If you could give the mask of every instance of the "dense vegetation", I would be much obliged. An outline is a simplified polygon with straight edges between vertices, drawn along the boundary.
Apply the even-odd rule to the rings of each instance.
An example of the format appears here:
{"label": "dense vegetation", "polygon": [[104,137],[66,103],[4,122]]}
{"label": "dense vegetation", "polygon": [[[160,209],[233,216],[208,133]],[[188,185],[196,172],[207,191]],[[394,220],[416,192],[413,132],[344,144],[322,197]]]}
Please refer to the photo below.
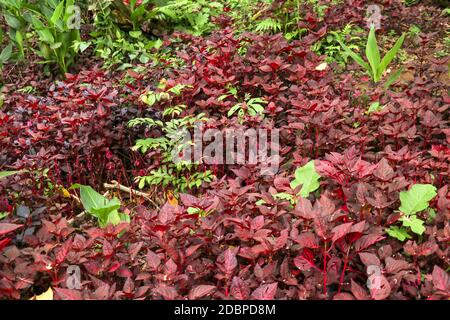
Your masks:
{"label": "dense vegetation", "polygon": [[[373,0],[381,14],[378,28],[369,22],[367,0],[215,0],[129,0],[74,1],[70,0],[0,0],[0,299],[361,299],[450,299],[450,131],[449,64],[448,1]],[[197,122],[211,129],[279,131],[278,149],[280,165],[273,176],[263,174],[267,162],[224,164],[205,161],[175,163],[174,156],[178,151],[173,135],[180,130],[192,132]],[[79,267],[81,280],[74,288],[69,280],[73,266]]]}

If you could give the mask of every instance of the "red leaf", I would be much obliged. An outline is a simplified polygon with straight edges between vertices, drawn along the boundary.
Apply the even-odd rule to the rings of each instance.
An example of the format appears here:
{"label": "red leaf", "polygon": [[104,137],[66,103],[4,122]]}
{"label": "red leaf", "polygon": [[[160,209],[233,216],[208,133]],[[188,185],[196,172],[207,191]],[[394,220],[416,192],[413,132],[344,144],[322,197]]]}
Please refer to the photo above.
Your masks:
{"label": "red leaf", "polygon": [[313,249],[318,248],[319,244],[318,243],[317,237],[311,232],[305,232],[293,239],[293,240],[300,245],[300,249],[305,248],[311,248]]}
{"label": "red leaf", "polygon": [[361,251],[384,239],[385,237],[378,234],[368,234],[370,235],[365,235],[363,236],[355,242],[355,250],[357,251]]}
{"label": "red leaf", "polygon": [[230,288],[231,294],[235,299],[240,300],[247,300],[250,294],[250,289],[248,286],[241,278],[237,277],[233,277],[232,283]]}
{"label": "red leaf", "polygon": [[447,292],[450,291],[450,278],[448,274],[444,270],[437,266],[434,266],[434,268],[432,274],[432,279],[434,287],[439,290]]}
{"label": "red leaf", "polygon": [[60,288],[53,288],[54,291],[57,297],[61,300],[82,300],[83,298],[81,292],[77,290],[68,289]]}
{"label": "red leaf", "polygon": [[349,222],[351,223],[346,223],[333,228],[332,231],[333,235],[332,237],[332,241],[334,242],[343,237],[349,233],[353,224],[353,222]]}
{"label": "red leaf", "polygon": [[212,293],[212,292],[216,290],[216,287],[211,285],[198,285],[190,290],[189,295],[189,299],[192,300],[198,299],[208,295]]}
{"label": "red leaf", "polygon": [[0,240],[0,251],[8,245],[12,240],[11,238],[7,238]]}
{"label": "red leaf", "polygon": [[385,260],[385,269],[387,273],[394,274],[402,270],[406,270],[410,268],[410,264],[407,261],[403,260],[397,260],[390,257],[387,257]]}
{"label": "red leaf", "polygon": [[359,256],[364,265],[368,266],[372,265],[380,267],[381,263],[379,259],[376,255],[369,253],[365,252],[361,252],[360,254],[359,252]]}
{"label": "red leaf", "polygon": [[159,256],[153,252],[154,251],[149,250],[146,257],[147,263],[147,264],[151,269],[156,270],[160,264],[161,262],[161,260]]}
{"label": "red leaf", "polygon": [[174,300],[178,295],[178,294],[175,288],[171,286],[168,286],[164,284],[159,284],[154,290],[154,292],[160,294],[164,299],[169,300]]}
{"label": "red leaf", "polygon": [[2,236],[19,228],[23,227],[23,225],[14,224],[8,223],[0,223],[0,236]]}
{"label": "red leaf", "polygon": [[227,249],[224,254],[224,265],[225,271],[228,276],[232,274],[237,266],[237,261],[236,257],[234,253],[231,249]]}
{"label": "red leaf", "polygon": [[357,300],[369,300],[369,296],[364,288],[358,284],[352,279],[351,280],[351,291]]}
{"label": "red leaf", "polygon": [[271,283],[273,284],[268,284],[262,285],[255,290],[251,295],[253,299],[260,300],[273,300],[276,294],[277,290],[277,283]]}
{"label": "red leaf", "polygon": [[333,300],[355,300],[352,294],[348,293],[340,293],[336,294],[333,298]]}
{"label": "red leaf", "polygon": [[264,72],[272,72],[272,68],[268,65],[262,65],[264,66],[260,66],[259,69]]}
{"label": "red leaf", "polygon": [[385,276],[379,275],[373,275],[370,277],[374,277],[373,281],[371,282],[371,286],[370,290],[372,299],[377,300],[383,300],[389,297],[391,291],[391,287],[388,281]]}

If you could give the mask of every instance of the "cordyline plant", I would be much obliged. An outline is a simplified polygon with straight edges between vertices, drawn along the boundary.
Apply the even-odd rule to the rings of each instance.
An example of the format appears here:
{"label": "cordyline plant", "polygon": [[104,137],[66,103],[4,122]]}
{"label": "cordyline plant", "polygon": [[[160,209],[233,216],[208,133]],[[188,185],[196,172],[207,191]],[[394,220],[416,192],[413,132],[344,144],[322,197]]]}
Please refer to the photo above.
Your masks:
{"label": "cordyline plant", "polygon": [[[396,56],[404,41],[406,34],[402,34],[391,49],[381,59],[380,53],[375,34],[375,27],[372,23],[369,33],[365,50],[365,53],[368,63],[364,61],[364,59],[346,46],[342,41],[342,39],[337,39],[340,44],[351,58],[361,66],[371,77],[375,83],[379,82],[382,78],[389,65]],[[395,81],[400,76],[401,69],[397,70],[386,82],[385,86],[387,87]]]}

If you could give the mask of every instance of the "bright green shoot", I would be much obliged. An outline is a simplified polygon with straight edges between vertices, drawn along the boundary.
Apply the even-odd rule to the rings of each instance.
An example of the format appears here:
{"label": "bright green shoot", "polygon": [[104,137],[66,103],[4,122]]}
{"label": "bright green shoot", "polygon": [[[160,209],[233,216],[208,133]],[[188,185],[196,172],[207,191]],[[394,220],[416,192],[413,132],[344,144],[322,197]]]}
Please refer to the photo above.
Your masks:
{"label": "bright green shoot", "polygon": [[[364,68],[366,72],[370,75],[372,79],[375,83],[379,82],[382,78],[389,65],[397,54],[402,45],[406,35],[404,32],[391,49],[387,52],[383,58],[381,58],[380,51],[377,42],[375,32],[375,28],[373,24],[370,29],[365,51],[367,62],[360,56],[346,46],[342,41],[342,39],[338,39],[338,41],[343,48],[353,60],[357,62],[360,66]],[[397,77],[401,74],[397,72],[393,74],[393,77]],[[396,80],[389,79],[389,84]]]}
{"label": "bright green shoot", "polygon": [[80,199],[86,212],[97,218],[100,227],[104,228],[109,224],[117,225],[122,222],[130,223],[130,217],[126,214],[119,212],[121,204],[119,199],[115,198],[110,200],[106,198],[106,197],[95,191],[92,187],[83,185],[77,184],[71,187],[80,189]]}
{"label": "bright green shoot", "polygon": [[428,184],[414,184],[409,191],[400,192],[400,197],[401,205],[399,209],[402,214],[399,220],[402,222],[402,227],[396,226],[392,226],[386,230],[389,235],[396,238],[401,241],[411,237],[408,231],[410,230],[414,233],[421,235],[425,232],[425,228],[423,225],[425,221],[417,217],[416,213],[426,210],[429,206],[429,202],[437,195],[435,186]]}

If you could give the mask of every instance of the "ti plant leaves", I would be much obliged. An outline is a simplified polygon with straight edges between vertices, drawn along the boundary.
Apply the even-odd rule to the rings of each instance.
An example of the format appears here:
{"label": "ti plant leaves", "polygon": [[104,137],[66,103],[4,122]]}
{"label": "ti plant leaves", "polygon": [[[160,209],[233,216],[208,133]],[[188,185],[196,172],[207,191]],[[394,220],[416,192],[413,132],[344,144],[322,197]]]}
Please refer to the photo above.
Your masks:
{"label": "ti plant leaves", "polygon": [[110,200],[105,197],[94,190],[92,187],[83,185],[75,185],[75,187],[79,187],[80,191],[80,199],[82,203],[85,210],[93,216],[97,218],[99,223],[99,227],[106,227],[110,223],[116,225],[122,222],[130,222],[130,217],[126,214],[120,213],[118,210],[121,205],[120,201],[116,197]]}
{"label": "ti plant leaves", "polygon": [[[337,39],[341,46],[352,59],[365,69],[375,83],[379,82],[390,64],[397,54],[402,45],[406,35],[405,33],[401,35],[392,48],[387,52],[383,58],[381,58],[380,53],[375,34],[375,28],[373,24],[370,29],[366,46],[365,53],[368,63],[360,56],[354,52],[341,41],[341,39]],[[388,80],[387,86],[397,79],[399,75],[397,72],[392,75],[393,79]]]}
{"label": "ti plant leaves", "polygon": [[296,169],[295,174],[295,180],[291,181],[290,185],[292,189],[296,189],[300,184],[302,187],[299,193],[304,198],[308,197],[310,193],[318,189],[320,185],[319,180],[320,176],[315,169],[314,163],[313,159],[305,165],[301,167]]}
{"label": "ti plant leaves", "polygon": [[417,217],[416,213],[423,211],[429,207],[429,202],[437,195],[435,186],[428,184],[414,184],[409,191],[400,192],[400,197],[401,205],[399,209],[403,215],[399,219],[402,223],[402,227],[392,226],[386,231],[389,235],[396,238],[401,241],[412,237],[407,233],[409,228],[414,234],[422,235],[426,230],[424,226],[425,221]]}

